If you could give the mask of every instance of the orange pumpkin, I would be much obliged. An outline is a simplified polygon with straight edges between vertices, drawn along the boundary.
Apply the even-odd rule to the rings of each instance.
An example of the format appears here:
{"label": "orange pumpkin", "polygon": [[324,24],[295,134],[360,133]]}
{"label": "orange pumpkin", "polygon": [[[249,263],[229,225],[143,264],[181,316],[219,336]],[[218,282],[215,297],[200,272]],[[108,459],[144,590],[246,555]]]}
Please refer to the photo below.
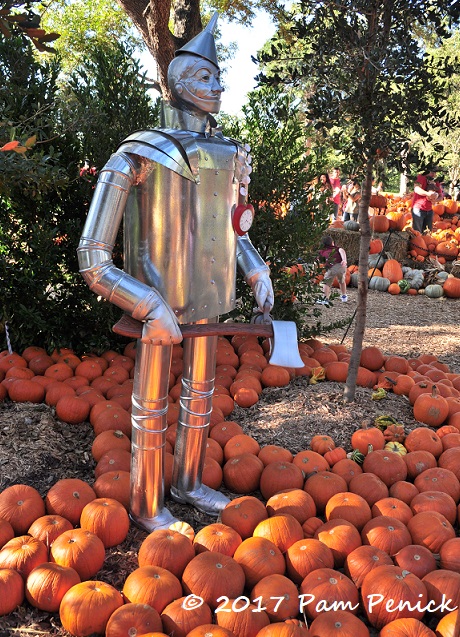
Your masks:
{"label": "orange pumpkin", "polygon": [[147,566],[157,566],[165,568],[179,578],[182,576],[183,571],[188,563],[195,555],[195,551],[192,542],[188,537],[177,531],[169,529],[156,529],[147,536],[139,547],[138,556],[138,562],[140,567]]}
{"label": "orange pumpkin", "polygon": [[303,471],[306,476],[314,472],[330,470],[329,464],[323,456],[316,452],[310,449],[307,449],[299,452],[295,455],[292,462]]}
{"label": "orange pumpkin", "polygon": [[243,540],[251,536],[255,528],[259,522],[268,517],[268,513],[263,503],[253,496],[243,496],[234,499],[229,503],[221,513],[221,519],[222,523],[227,525],[236,530]]}
{"label": "orange pumpkin", "polygon": [[112,498],[121,502],[127,510],[129,506],[130,492],[130,472],[121,470],[119,471],[109,471],[98,477],[94,484],[94,490],[98,498]]}
{"label": "orange pumpkin", "polygon": [[445,295],[449,298],[460,298],[460,278],[450,277],[445,280],[443,287],[443,291]]}
{"label": "orange pumpkin", "polygon": [[391,496],[378,501],[372,506],[372,517],[385,516],[393,517],[406,524],[413,514],[409,505],[402,501],[394,497]]}
{"label": "orange pumpkin", "polygon": [[405,446],[408,452],[416,451],[420,450],[427,451],[432,454],[435,458],[439,457],[443,451],[442,442],[435,432],[425,427],[418,427],[412,430],[406,437],[405,442]]}
{"label": "orange pumpkin", "polygon": [[446,419],[449,413],[449,405],[446,400],[439,393],[436,386],[432,386],[431,394],[427,393],[424,393],[418,396],[413,405],[414,415],[415,419],[423,423],[433,427],[440,427]]}
{"label": "orange pumpkin", "polygon": [[304,486],[304,490],[311,495],[315,503],[318,513],[322,513],[324,510],[330,498],[335,494],[347,491],[347,484],[344,478],[337,474],[327,471],[320,471],[309,476],[308,477]]}
{"label": "orange pumpkin", "polygon": [[[284,621],[297,616],[299,609],[298,591],[296,585],[289,579],[283,575],[277,574],[273,574],[265,577],[254,585],[250,594],[250,598],[259,600],[266,613],[271,621]],[[279,603],[279,597],[281,597],[281,603]]]}
{"label": "orange pumpkin", "polygon": [[49,549],[56,538],[62,533],[73,528],[73,526],[69,520],[57,515],[46,515],[38,518],[34,521],[28,530],[28,534],[44,542]]}
{"label": "orange pumpkin", "polygon": [[398,284],[396,283],[391,283],[388,288],[387,291],[389,293],[393,295],[397,295],[401,293],[401,290]]}
{"label": "orange pumpkin", "polygon": [[389,495],[409,505],[410,505],[412,500],[419,492],[413,483],[406,481],[398,481],[392,485],[389,490]]}
{"label": "orange pumpkin", "polygon": [[264,470],[264,466],[261,460],[255,455],[251,453],[246,453],[232,458],[227,461],[223,468],[223,479],[226,487],[234,493],[249,493],[255,491],[259,488],[261,476]]}
{"label": "orange pumpkin", "polygon": [[340,460],[331,467],[331,472],[336,474],[343,478],[346,482],[348,486],[353,477],[363,472],[361,467],[354,461],[350,458],[345,458]]}
{"label": "orange pumpkin", "polygon": [[79,523],[82,510],[87,503],[96,498],[96,494],[92,487],[82,480],[75,478],[66,478],[58,481],[50,488],[45,498],[46,510],[48,514],[56,514],[68,519],[74,526]]}
{"label": "orange pumpkin", "polygon": [[379,348],[374,346],[369,346],[362,349],[360,360],[360,365],[372,371],[376,371],[382,368],[384,364],[385,360],[383,354]]}
{"label": "orange pumpkin", "polygon": [[0,617],[11,613],[24,601],[24,581],[20,574],[15,570],[11,568],[0,568]]}
{"label": "orange pumpkin", "polygon": [[45,504],[39,492],[33,487],[22,484],[18,484],[5,488],[0,494],[0,517],[10,523],[13,528],[16,535],[22,535],[26,533],[33,521],[45,514]]}
{"label": "orange pumpkin", "polygon": [[394,483],[401,480],[405,480],[407,476],[407,467],[402,456],[396,453],[380,449],[367,454],[363,463],[363,471],[375,474],[389,487]]}
{"label": "orange pumpkin", "polygon": [[65,593],[73,586],[81,582],[79,574],[73,568],[61,566],[54,563],[46,562],[35,567],[29,574],[27,578],[25,591],[27,600],[32,606],[44,611],[54,613],[58,611],[60,604]]}
{"label": "orange pumpkin", "polygon": [[[167,605],[161,614],[161,618],[159,631],[164,630],[169,635],[177,635],[177,637],[184,637],[199,626],[212,623],[212,611],[208,604],[204,602],[200,605],[193,608],[190,608],[186,601],[186,596],[173,601]],[[106,637],[111,637],[106,632]]]}
{"label": "orange pumpkin", "polygon": [[247,453],[251,453],[257,456],[260,450],[260,445],[252,436],[245,434],[237,434],[230,439],[224,446],[224,457],[226,461],[239,455]]}
{"label": "orange pumpkin", "polygon": [[70,567],[76,570],[82,580],[88,580],[95,575],[102,568],[105,557],[105,552],[104,545],[101,539],[91,532],[80,528],[76,528],[65,532],[58,536],[51,546],[50,553],[51,560],[62,566]]}
{"label": "orange pumpkin", "polygon": [[353,524],[343,519],[338,518],[327,521],[315,530],[314,538],[319,540],[331,549],[334,559],[335,568],[342,568],[347,556],[355,549],[362,544],[360,533]]}
{"label": "orange pumpkin", "polygon": [[221,553],[232,557],[236,549],[241,544],[242,539],[234,529],[221,523],[215,523],[206,526],[199,530],[195,536],[193,543],[196,553],[200,553],[204,551],[212,551]]}
{"label": "orange pumpkin", "polygon": [[[426,588],[419,578],[397,566],[382,565],[368,573],[364,579],[361,590],[362,598],[369,601],[364,605],[365,613],[370,624],[378,629],[397,619],[404,618],[422,619],[425,613],[424,608],[428,600]],[[406,605],[400,609],[388,604],[389,598],[396,600],[403,600],[409,604],[411,609]]]}
{"label": "orange pumpkin", "polygon": [[333,610],[319,614],[311,624],[310,629],[311,635],[328,636],[351,635],[354,637],[369,637],[369,630],[363,621],[351,613],[343,610]]}
{"label": "orange pumpkin", "polygon": [[59,609],[61,623],[65,630],[77,637],[84,637],[93,633],[104,634],[107,623],[112,614],[123,605],[123,599],[119,592],[111,585],[102,581],[85,581],[75,585],[68,590],[63,597]]}
{"label": "orange pumpkin", "polygon": [[363,472],[355,476],[350,481],[348,487],[349,491],[361,495],[371,507],[379,500],[389,496],[388,486],[376,475],[372,473]]}
{"label": "orange pumpkin", "polygon": [[254,530],[253,537],[262,537],[269,540],[274,543],[283,554],[295,542],[303,538],[303,532],[301,524],[296,518],[289,514],[285,513],[278,513],[278,514],[261,521]]}
{"label": "orange pumpkin", "polygon": [[325,567],[334,568],[334,557],[330,548],[318,540],[313,538],[305,538],[296,542],[289,547],[285,554],[287,574],[296,584],[300,584],[307,575],[315,569]]}
{"label": "orange pumpkin", "polygon": [[440,618],[450,612],[442,608],[442,601],[446,599],[451,600],[449,604],[450,608],[458,608],[460,605],[460,573],[445,569],[437,569],[430,572],[422,578],[422,582],[425,586],[428,594],[428,598],[433,600],[435,608],[433,611],[434,616]]}
{"label": "orange pumpkin", "polygon": [[361,587],[365,576],[372,570],[382,565],[393,565],[393,561],[389,555],[384,551],[374,546],[365,544],[358,547],[351,552],[347,557],[345,561],[344,568],[345,572],[359,589]]}
{"label": "orange pumpkin", "polygon": [[0,551],[0,569],[9,568],[16,570],[25,580],[31,571],[38,565],[48,561],[48,550],[44,542],[27,535],[21,535],[13,538],[6,543]]}
{"label": "orange pumpkin", "polygon": [[300,468],[293,462],[276,462],[268,465],[264,468],[260,477],[260,483],[259,487],[263,497],[267,500],[275,494],[285,489],[292,488],[302,488],[304,484],[304,477]]}
{"label": "orange pumpkin", "polygon": [[126,510],[122,504],[116,500],[108,498],[96,498],[87,504],[83,508],[80,519],[80,528],[90,531],[99,537],[102,541],[105,548],[112,547],[122,543],[126,539],[130,526],[129,518]]}
{"label": "orange pumpkin", "polygon": [[105,637],[125,637],[131,635],[156,633],[161,632],[163,628],[160,616],[156,610],[146,604],[141,604],[127,603],[122,606],[113,612],[107,624],[105,631]]}
{"label": "orange pumpkin", "polygon": [[435,511],[423,511],[414,515],[408,523],[407,528],[412,537],[412,543],[424,546],[434,553],[439,553],[442,544],[455,536],[455,531],[453,527],[443,515]]}
{"label": "orange pumpkin", "polygon": [[264,466],[273,462],[281,461],[290,462],[292,461],[293,457],[292,453],[287,449],[278,445],[264,445],[258,454],[258,458],[263,462]]}
{"label": "orange pumpkin", "polygon": [[449,494],[457,505],[460,499],[460,482],[454,473],[448,469],[437,467],[427,469],[415,478],[414,483],[420,492],[427,491],[440,491]]}
{"label": "orange pumpkin", "polygon": [[235,598],[242,594],[245,584],[245,574],[243,569],[236,559],[236,552],[234,558],[216,552],[206,551],[199,554],[188,563],[182,576],[183,591],[187,594],[199,595],[213,610],[218,606],[217,599],[223,595],[228,597]]}
{"label": "orange pumpkin", "polygon": [[241,599],[231,599],[226,602],[221,612],[216,613],[216,619],[219,627],[225,628],[235,635],[257,635],[261,629],[270,624],[270,620],[266,612],[254,604],[247,605],[245,598]]}
{"label": "orange pumpkin", "polygon": [[249,537],[242,542],[235,552],[233,559],[242,567],[244,574],[247,588],[251,588],[259,581],[266,576],[275,573],[284,574],[286,566],[285,560],[283,555],[277,546],[271,541],[264,537]]}
{"label": "orange pumpkin", "polygon": [[351,437],[351,444],[354,449],[358,449],[363,455],[368,455],[369,445],[371,445],[373,450],[383,449],[386,442],[382,431],[376,427],[365,427],[363,426],[353,433]]}
{"label": "orange pumpkin", "polygon": [[369,218],[369,222],[372,232],[379,233],[384,233],[388,231],[390,226],[389,219],[384,215],[375,215]]}
{"label": "orange pumpkin", "polygon": [[[300,594],[305,595],[308,600],[309,595],[314,595],[314,600],[327,600],[328,604],[335,602],[352,614],[357,615],[359,606],[359,595],[358,590],[354,583],[345,575],[335,569],[325,568],[320,568],[307,575],[300,586]],[[313,620],[323,612],[320,604],[313,604],[311,603],[304,606],[303,610],[308,618]]]}
{"label": "orange pumpkin", "polygon": [[314,435],[311,440],[310,446],[312,450],[321,455],[323,455],[328,451],[333,450],[336,446],[334,440],[330,436],[326,435]]}
{"label": "orange pumpkin", "polygon": [[437,568],[436,560],[432,552],[424,546],[413,544],[409,544],[402,548],[393,558],[396,565],[405,570],[409,571],[421,579],[429,572]]}

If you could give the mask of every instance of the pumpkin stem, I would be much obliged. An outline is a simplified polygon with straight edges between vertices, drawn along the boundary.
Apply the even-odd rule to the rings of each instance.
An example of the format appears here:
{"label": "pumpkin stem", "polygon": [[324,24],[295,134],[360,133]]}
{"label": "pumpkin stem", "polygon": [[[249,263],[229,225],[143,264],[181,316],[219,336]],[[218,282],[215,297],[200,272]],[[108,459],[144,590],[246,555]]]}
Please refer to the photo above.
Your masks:
{"label": "pumpkin stem", "polygon": [[397,383],[397,381],[389,377],[385,376],[384,378],[389,382],[391,383],[389,384],[396,385]]}

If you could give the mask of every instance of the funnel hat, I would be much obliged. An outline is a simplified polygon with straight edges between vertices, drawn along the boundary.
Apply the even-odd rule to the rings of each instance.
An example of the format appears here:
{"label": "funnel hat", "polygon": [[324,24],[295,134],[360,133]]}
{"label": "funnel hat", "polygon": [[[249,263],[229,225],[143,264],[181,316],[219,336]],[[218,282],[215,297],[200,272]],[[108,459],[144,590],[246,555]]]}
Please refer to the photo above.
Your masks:
{"label": "funnel hat", "polygon": [[175,55],[188,54],[199,56],[213,63],[218,69],[219,67],[215,42],[214,37],[214,32],[216,27],[218,16],[218,12],[215,12],[205,29],[193,38],[181,48],[176,51]]}

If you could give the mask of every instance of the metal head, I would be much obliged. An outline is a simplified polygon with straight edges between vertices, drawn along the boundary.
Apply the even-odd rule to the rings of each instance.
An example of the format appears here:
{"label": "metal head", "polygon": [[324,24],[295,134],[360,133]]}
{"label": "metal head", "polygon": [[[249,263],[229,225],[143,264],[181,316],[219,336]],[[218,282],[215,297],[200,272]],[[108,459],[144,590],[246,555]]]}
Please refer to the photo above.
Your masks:
{"label": "metal head", "polygon": [[174,103],[180,109],[188,109],[200,113],[218,113],[221,105],[221,94],[224,90],[220,84],[220,70],[216,65],[207,59],[193,54],[184,54],[173,59],[168,68],[168,84],[172,94]]}

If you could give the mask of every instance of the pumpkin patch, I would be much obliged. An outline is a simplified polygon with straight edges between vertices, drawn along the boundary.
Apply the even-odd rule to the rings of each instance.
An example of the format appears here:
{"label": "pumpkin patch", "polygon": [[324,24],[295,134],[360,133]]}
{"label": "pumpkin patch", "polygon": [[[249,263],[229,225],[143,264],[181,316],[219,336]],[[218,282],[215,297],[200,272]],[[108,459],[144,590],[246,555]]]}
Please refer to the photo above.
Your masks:
{"label": "pumpkin patch", "polygon": [[[134,626],[145,620],[159,635],[194,633],[261,636],[278,626],[302,635],[300,604],[311,626],[344,625],[358,635],[377,629],[388,632],[397,622],[410,621],[434,628],[444,618],[425,611],[430,599],[438,600],[437,590],[454,591],[459,570],[457,554],[460,441],[456,396],[443,395],[459,383],[457,375],[431,354],[410,358],[386,355],[375,346],[363,349],[360,365],[374,382],[360,389],[368,402],[377,388],[384,389],[374,422],[357,422],[353,433],[345,440],[335,430],[311,435],[302,449],[291,449],[257,434],[249,435],[239,414],[254,407],[235,407],[226,415],[216,406],[209,439],[209,457],[233,497],[218,521],[204,520],[198,526],[159,530],[143,536],[136,549],[136,561],[117,586],[111,584],[109,561],[135,531],[128,519],[129,469],[99,472],[96,468],[107,455],[108,468],[130,449],[130,430],[117,428],[120,418],[101,431],[96,425],[100,418],[127,413],[127,409],[114,401],[127,378],[102,382],[104,371],[93,379],[100,398],[92,404],[85,423],[93,433],[86,452],[95,469],[91,484],[75,478],[54,481],[43,494],[24,484],[0,492],[0,537],[5,537],[0,553],[0,593],[4,571],[18,574],[17,591],[8,597],[7,616],[19,604],[30,604],[56,617],[70,634],[83,635],[88,629],[115,635],[119,624]],[[331,372],[349,352],[346,347],[313,340],[298,347],[311,364],[311,376],[296,376],[284,369],[274,387],[271,365],[253,371],[249,363],[237,363],[228,376],[223,372],[218,397],[236,395],[240,387],[226,393],[235,383],[244,387],[245,378],[258,397],[292,382],[311,384],[311,391],[325,381],[340,388],[347,376]],[[383,578],[416,610],[388,612],[378,590]],[[414,420],[409,425],[385,412],[385,403],[392,394],[396,400],[405,400]],[[25,537],[31,537],[42,552],[24,563]],[[171,462],[174,454],[174,408],[166,435]],[[184,605],[191,594],[204,600],[199,609],[185,612]],[[228,596],[230,613],[220,614],[216,596]],[[97,624],[86,615],[91,604],[102,604]],[[233,351],[239,359],[257,350],[240,345]],[[48,596],[44,581],[59,581],[59,590]],[[122,487],[114,500],[104,489]],[[19,539],[20,553],[9,545],[9,541]],[[76,607],[76,618],[71,617],[68,605]],[[171,397],[175,392],[176,380],[171,382]],[[31,497],[27,510],[21,503]],[[314,594],[315,602],[305,603]]]}

